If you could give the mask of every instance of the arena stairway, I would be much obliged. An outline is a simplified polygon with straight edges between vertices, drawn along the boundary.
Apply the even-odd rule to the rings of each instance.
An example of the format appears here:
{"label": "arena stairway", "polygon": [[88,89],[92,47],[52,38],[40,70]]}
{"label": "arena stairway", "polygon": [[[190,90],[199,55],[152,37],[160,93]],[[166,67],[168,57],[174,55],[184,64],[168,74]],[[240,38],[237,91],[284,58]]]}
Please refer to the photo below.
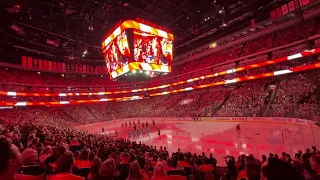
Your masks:
{"label": "arena stairway", "polygon": [[[271,92],[273,93],[269,93],[270,97],[266,97],[268,100],[269,98],[269,100],[266,106],[261,107],[261,109],[262,107],[261,112],[263,112],[263,116],[266,116],[271,105],[273,103],[276,96],[277,92],[279,88],[280,80],[276,80],[275,85],[275,87],[273,91]],[[269,91],[271,91],[270,89]]]}
{"label": "arena stairway", "polygon": [[213,110],[212,115],[214,116],[226,103],[230,97],[232,92],[233,91],[228,91],[227,95],[225,96],[224,100],[218,107]]}

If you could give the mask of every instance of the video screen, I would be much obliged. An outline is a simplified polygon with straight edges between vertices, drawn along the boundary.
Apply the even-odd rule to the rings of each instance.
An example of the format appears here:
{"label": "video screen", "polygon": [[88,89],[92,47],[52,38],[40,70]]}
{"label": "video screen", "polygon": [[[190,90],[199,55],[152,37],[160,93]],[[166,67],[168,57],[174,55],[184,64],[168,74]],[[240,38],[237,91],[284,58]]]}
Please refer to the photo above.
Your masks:
{"label": "video screen", "polygon": [[131,58],[129,47],[128,39],[125,31],[124,31],[114,39],[107,47],[104,56],[105,54],[105,59],[107,68],[109,72],[110,73],[126,65],[130,62],[130,56]]}
{"label": "video screen", "polygon": [[137,62],[141,62],[151,64],[164,65],[171,66],[173,57],[172,53],[173,49],[172,41],[162,37],[148,33],[143,32],[135,30],[134,31],[134,61]]}

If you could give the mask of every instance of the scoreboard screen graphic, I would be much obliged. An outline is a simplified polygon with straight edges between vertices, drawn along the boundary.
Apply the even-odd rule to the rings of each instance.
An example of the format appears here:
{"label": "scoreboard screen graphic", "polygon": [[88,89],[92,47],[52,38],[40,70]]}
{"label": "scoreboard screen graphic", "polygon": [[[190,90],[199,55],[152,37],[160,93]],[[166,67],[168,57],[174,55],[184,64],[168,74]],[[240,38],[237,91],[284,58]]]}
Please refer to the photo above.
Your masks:
{"label": "scoreboard screen graphic", "polygon": [[173,35],[163,30],[131,20],[128,20],[117,26],[115,30],[109,33],[102,44],[102,48],[109,73],[111,78],[115,78],[131,71],[140,71],[140,70],[152,72],[171,72],[171,68],[173,57]]}
{"label": "scoreboard screen graphic", "polygon": [[134,58],[135,62],[142,62],[151,64],[164,65],[171,65],[172,61],[172,41],[162,37],[147,33],[144,33],[140,31],[134,31]]}
{"label": "scoreboard screen graphic", "polygon": [[107,48],[108,49],[105,53],[106,65],[109,72],[110,73],[126,65],[127,65],[130,60],[131,57],[129,48],[128,41],[125,31],[124,31],[119,35],[111,42]]}

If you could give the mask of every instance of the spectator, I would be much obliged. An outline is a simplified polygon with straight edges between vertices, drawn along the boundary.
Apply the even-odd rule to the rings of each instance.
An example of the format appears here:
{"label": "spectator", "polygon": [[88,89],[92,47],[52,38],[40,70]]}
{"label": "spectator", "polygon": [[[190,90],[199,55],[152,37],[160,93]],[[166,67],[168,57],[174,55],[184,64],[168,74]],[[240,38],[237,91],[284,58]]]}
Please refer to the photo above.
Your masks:
{"label": "spectator", "polygon": [[116,168],[120,175],[117,177],[116,178],[116,179],[121,180],[126,180],[128,178],[130,166],[129,161],[130,161],[130,157],[129,153],[122,153],[120,156],[120,162],[117,166],[117,168]]}
{"label": "spectator", "polygon": [[99,174],[99,170],[101,166],[101,159],[97,157],[95,157],[92,162],[90,174],[88,179],[97,180],[99,180],[100,179]]}
{"label": "spectator", "polygon": [[141,173],[140,172],[140,168],[138,162],[135,161],[131,163],[129,173],[127,180],[142,180],[144,179]]}
{"label": "spectator", "polygon": [[45,160],[49,157],[50,157],[51,153],[52,153],[52,149],[51,146],[46,146],[43,150],[41,156],[40,154],[39,162],[40,160],[40,164],[44,164]]}
{"label": "spectator", "polygon": [[50,156],[45,160],[45,164],[49,165],[50,164],[54,163],[60,156],[64,154],[67,150],[66,146],[62,145],[61,145],[59,146],[58,146]]}
{"label": "spectator", "polygon": [[178,167],[178,163],[177,159],[173,159],[171,162],[172,168],[171,170],[167,171],[167,175],[175,175],[186,176],[184,169],[180,167],[179,169]]}
{"label": "spectator", "polygon": [[145,169],[146,167],[146,159],[144,157],[140,157],[139,159],[138,157],[139,168],[140,166],[140,172],[143,177],[143,179],[149,179],[149,177]]}
{"label": "spectator", "polygon": [[15,177],[19,169],[21,168],[22,164],[22,157],[18,149],[15,145],[10,144],[5,138],[1,137],[0,140],[0,179],[7,180],[15,179]]}
{"label": "spectator", "polygon": [[80,144],[79,143],[76,137],[75,136],[72,140],[70,145],[69,146],[69,150],[74,153],[77,151],[81,150]]}
{"label": "spectator", "polygon": [[58,174],[54,175],[49,179],[52,180],[82,180],[85,178],[72,174],[72,170],[74,166],[74,157],[71,151],[67,151],[58,158],[56,162]]}
{"label": "spectator", "polygon": [[110,158],[108,158],[108,159],[104,161],[101,165],[99,172],[100,176],[100,180],[113,180],[114,178],[114,177],[116,170],[116,165],[114,159]]}
{"label": "spectator", "polygon": [[287,157],[286,158],[286,154],[287,153],[283,152],[281,154],[281,158],[280,156],[279,160],[286,161]]}
{"label": "spectator", "polygon": [[291,165],[284,161],[273,158],[270,158],[267,162],[262,168],[261,180],[304,180],[304,177],[291,166]]}
{"label": "spectator", "polygon": [[38,176],[45,173],[46,169],[41,167],[37,165],[38,156],[37,152],[34,149],[28,148],[22,152],[23,163],[23,167],[20,169],[19,174],[30,175],[34,176]]}
{"label": "spectator", "polygon": [[263,164],[267,161],[267,157],[264,155],[262,155],[262,160],[261,164]]}
{"label": "spectator", "polygon": [[246,174],[248,180],[260,180],[260,165],[253,162],[248,162],[247,161],[246,166],[245,170]]}
{"label": "spectator", "polygon": [[154,172],[152,177],[151,180],[169,180],[169,178],[166,173],[164,169],[162,164],[161,163],[157,163],[155,167],[154,168]]}
{"label": "spectator", "polygon": [[312,155],[310,158],[310,162],[312,170],[316,173],[310,178],[307,180],[320,180],[320,156],[318,155]]}

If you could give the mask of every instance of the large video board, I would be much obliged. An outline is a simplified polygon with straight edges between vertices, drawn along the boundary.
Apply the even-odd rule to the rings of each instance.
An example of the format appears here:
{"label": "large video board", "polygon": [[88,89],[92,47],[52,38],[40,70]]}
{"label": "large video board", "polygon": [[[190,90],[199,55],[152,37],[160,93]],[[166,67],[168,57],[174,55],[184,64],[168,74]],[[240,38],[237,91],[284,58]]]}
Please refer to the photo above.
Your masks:
{"label": "large video board", "polygon": [[104,53],[106,64],[110,74],[111,78],[115,78],[121,75],[129,72],[135,70],[140,70],[160,72],[171,72],[171,68],[173,57],[173,35],[167,32],[135,21],[130,20],[122,23],[106,38],[102,44],[102,49]]}

